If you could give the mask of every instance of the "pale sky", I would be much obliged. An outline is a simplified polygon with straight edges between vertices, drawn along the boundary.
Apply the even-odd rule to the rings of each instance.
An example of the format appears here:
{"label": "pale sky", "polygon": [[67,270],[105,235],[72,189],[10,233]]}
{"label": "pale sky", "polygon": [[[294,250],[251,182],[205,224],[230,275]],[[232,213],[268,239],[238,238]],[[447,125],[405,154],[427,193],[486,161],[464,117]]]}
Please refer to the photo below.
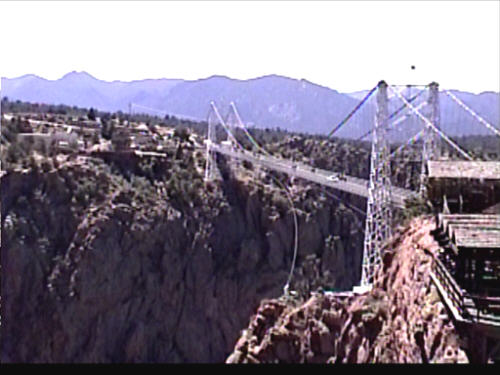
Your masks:
{"label": "pale sky", "polygon": [[500,0],[487,1],[344,1],[285,1],[267,2],[261,1],[105,2],[0,2],[0,31],[1,39],[0,76],[12,78],[26,74],[35,74],[48,79],[56,79],[71,71],[85,71],[99,79],[128,81],[149,78],[171,78],[194,79],[205,78],[215,74],[244,79],[275,74],[306,80],[344,92],[349,92],[372,88],[381,78],[392,84],[423,84],[436,81],[444,88],[475,92],[500,91]]}

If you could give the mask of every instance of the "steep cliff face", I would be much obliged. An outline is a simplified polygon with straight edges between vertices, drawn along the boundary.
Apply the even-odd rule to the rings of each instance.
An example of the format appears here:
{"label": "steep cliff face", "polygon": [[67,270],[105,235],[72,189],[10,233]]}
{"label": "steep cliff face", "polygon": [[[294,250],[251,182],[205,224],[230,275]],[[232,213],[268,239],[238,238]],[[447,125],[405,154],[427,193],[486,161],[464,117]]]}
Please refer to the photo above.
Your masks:
{"label": "steep cliff face", "polygon": [[467,356],[461,348],[461,343],[430,279],[431,254],[436,251],[437,245],[429,233],[434,224],[431,219],[414,219],[407,228],[398,232],[386,249],[382,268],[378,274],[373,290],[366,294],[341,297],[317,294],[303,304],[289,301],[284,298],[264,301],[237,343],[234,352],[227,358],[228,363],[291,362],[296,363],[359,363],[374,362],[397,363],[444,363],[467,362]]}
{"label": "steep cliff face", "polygon": [[[231,352],[242,330],[263,299],[279,297],[288,276],[293,256],[293,221],[288,204],[277,189],[270,186],[257,187],[253,182],[230,179],[204,185],[196,160],[186,159],[170,163],[166,178],[157,180],[134,176],[124,176],[100,161],[88,159],[62,162],[57,167],[46,161],[39,169],[8,173],[2,177],[2,237],[1,250],[2,328],[0,357],[3,362],[223,362]],[[349,288],[359,279],[362,238],[358,221],[352,212],[323,197],[315,190],[298,187],[294,195],[299,215],[299,254],[292,289],[309,290],[316,287],[320,279],[335,288]]]}

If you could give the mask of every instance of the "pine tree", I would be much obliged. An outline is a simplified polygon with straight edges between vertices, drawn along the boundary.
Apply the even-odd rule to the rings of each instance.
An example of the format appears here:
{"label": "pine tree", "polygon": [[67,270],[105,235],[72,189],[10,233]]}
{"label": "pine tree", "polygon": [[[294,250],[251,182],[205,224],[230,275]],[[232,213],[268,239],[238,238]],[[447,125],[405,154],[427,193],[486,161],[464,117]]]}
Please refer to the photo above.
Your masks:
{"label": "pine tree", "polygon": [[88,111],[87,117],[89,120],[94,121],[96,120],[96,117],[95,112],[93,108],[90,108],[89,113]]}

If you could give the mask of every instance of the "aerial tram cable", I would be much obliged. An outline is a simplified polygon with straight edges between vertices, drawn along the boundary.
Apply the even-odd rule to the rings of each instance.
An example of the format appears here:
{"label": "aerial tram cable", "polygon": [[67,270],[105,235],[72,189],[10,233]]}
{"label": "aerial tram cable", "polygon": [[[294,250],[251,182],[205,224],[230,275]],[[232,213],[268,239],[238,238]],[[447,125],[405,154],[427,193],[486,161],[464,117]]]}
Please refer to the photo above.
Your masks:
{"label": "aerial tram cable", "polygon": [[[294,252],[291,269],[288,276],[287,281],[285,285],[283,290],[285,295],[289,295],[289,288],[293,275],[294,269],[296,265],[296,259],[298,251],[298,221],[296,213],[296,208],[293,202],[293,198],[288,188],[281,183],[276,177],[271,175],[272,179],[283,189],[286,195],[288,200],[292,207],[292,212],[293,214],[295,231],[294,236]],[[230,104],[232,112],[236,118],[239,124],[240,128],[242,128],[247,137],[254,146],[268,156],[272,156],[269,152],[259,145],[257,141],[253,137],[246,128],[241,119],[233,101]],[[227,117],[229,118],[230,112]]]}
{"label": "aerial tram cable", "polygon": [[[292,196],[288,188],[279,181],[276,177],[271,175],[272,178],[283,190],[292,208],[292,213],[294,220],[294,252],[291,269],[288,276],[286,283],[283,290],[285,295],[289,295],[289,288],[295,267],[298,250],[298,222],[295,205],[294,205]],[[231,102],[231,108],[240,126],[254,146],[261,150],[269,156],[272,156],[255,141],[246,128],[241,120],[233,102]],[[216,114],[224,129],[239,148],[245,151],[244,147],[240,144],[224,122],[213,102],[211,104]],[[226,117],[226,121],[229,117],[230,113]],[[258,181],[252,181],[255,183]]]}
{"label": "aerial tram cable", "polygon": [[[235,106],[233,102],[231,105],[233,112],[237,119],[241,127],[253,145],[264,153],[269,156],[273,156],[258,144],[258,143],[251,135],[246,128],[241,119]],[[348,208],[366,217],[366,213],[361,210],[360,209],[345,202],[334,194],[328,191],[322,186],[322,191],[332,198],[335,199],[343,204]],[[298,225],[297,223],[295,234],[296,232],[296,244],[294,254],[294,258],[292,264],[292,268],[289,274],[288,280],[284,288],[285,295],[286,293],[287,295],[290,282],[293,274],[293,270],[295,266],[298,243],[298,239],[297,235],[298,231]],[[280,186],[281,182],[272,176]],[[292,205],[294,204],[290,197],[289,199]],[[284,187],[285,191],[289,190]],[[293,219],[296,219],[295,214]],[[364,233],[364,228],[362,228],[362,229]]]}

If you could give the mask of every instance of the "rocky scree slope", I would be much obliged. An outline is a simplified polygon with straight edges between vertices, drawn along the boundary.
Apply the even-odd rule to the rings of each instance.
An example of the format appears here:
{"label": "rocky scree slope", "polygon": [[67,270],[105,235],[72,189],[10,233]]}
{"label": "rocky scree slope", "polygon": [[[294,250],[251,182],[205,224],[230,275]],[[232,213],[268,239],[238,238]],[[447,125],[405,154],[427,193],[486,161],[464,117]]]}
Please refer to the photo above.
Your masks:
{"label": "rocky scree slope", "polygon": [[[188,151],[188,145],[181,145],[165,164],[155,162],[145,163],[134,173],[93,158],[33,158],[29,168],[10,170],[1,177],[2,261],[1,293],[2,334],[0,340],[0,358],[2,362],[223,362],[232,351],[241,331],[262,300],[280,297],[292,262],[293,221],[289,206],[280,191],[270,185],[257,186],[250,180],[227,179],[205,185],[202,179],[203,154]],[[294,196],[299,214],[299,251],[293,289],[309,291],[319,283],[337,288],[349,288],[359,279],[362,242],[362,235],[356,215],[312,188],[298,188]]]}
{"label": "rocky scree slope", "polygon": [[434,227],[433,220],[419,218],[412,221],[406,229],[400,229],[388,246],[383,257],[383,266],[377,276],[373,290],[364,295],[353,295],[346,297],[335,297],[331,295],[316,294],[303,304],[282,298],[263,301],[236,345],[234,352],[227,358],[227,363],[261,363],[265,362],[306,363],[367,363],[372,362],[395,363],[446,363],[469,362],[460,340],[448,316],[435,288],[431,283],[429,274],[433,255],[438,246],[429,234]]}

